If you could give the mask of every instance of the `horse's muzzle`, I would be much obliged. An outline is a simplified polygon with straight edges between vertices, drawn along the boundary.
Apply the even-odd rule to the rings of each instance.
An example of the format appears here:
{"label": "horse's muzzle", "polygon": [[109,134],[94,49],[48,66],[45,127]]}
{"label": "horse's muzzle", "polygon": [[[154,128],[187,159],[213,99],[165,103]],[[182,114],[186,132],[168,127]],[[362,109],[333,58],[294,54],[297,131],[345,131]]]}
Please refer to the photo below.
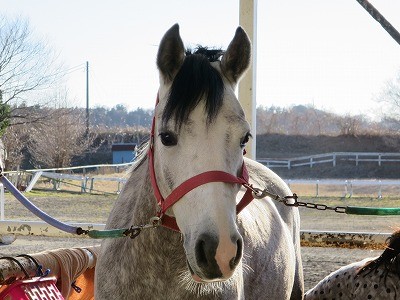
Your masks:
{"label": "horse's muzzle", "polygon": [[243,242],[240,235],[236,235],[227,243],[220,243],[220,242],[217,236],[206,234],[201,234],[196,242],[195,249],[195,255],[197,268],[192,268],[189,263],[189,268],[193,276],[196,275],[203,281],[219,281],[229,279],[232,275],[242,256],[243,248]]}

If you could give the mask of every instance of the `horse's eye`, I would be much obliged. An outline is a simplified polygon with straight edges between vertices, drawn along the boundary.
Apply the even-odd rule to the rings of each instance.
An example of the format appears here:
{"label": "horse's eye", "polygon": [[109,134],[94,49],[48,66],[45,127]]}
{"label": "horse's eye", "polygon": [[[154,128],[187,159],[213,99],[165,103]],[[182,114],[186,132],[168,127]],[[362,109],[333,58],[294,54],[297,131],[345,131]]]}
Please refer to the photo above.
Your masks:
{"label": "horse's eye", "polygon": [[251,133],[248,132],[241,140],[240,142],[240,146],[243,148],[248,143],[250,138],[252,137]]}
{"label": "horse's eye", "polygon": [[178,139],[177,141],[177,137],[174,133],[168,132],[163,132],[159,134],[160,138],[161,138],[161,142],[166,146],[173,146],[177,145]]}

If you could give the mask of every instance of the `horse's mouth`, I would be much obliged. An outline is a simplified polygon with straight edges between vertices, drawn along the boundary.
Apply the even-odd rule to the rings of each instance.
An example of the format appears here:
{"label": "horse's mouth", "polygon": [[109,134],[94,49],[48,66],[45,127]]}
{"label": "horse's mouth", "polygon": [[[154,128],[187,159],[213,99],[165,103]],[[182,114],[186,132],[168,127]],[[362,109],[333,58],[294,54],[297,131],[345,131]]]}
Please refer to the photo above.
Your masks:
{"label": "horse's mouth", "polygon": [[190,261],[187,261],[187,265],[192,277],[192,279],[196,282],[200,283],[204,283],[206,281],[204,281],[196,274],[195,273],[192,268],[189,262]]}
{"label": "horse's mouth", "polygon": [[190,261],[187,261],[187,265],[193,280],[198,283],[207,283],[216,282],[225,281],[226,279],[218,277],[214,278],[209,278],[205,279],[203,278],[195,272],[194,271],[189,262]]}

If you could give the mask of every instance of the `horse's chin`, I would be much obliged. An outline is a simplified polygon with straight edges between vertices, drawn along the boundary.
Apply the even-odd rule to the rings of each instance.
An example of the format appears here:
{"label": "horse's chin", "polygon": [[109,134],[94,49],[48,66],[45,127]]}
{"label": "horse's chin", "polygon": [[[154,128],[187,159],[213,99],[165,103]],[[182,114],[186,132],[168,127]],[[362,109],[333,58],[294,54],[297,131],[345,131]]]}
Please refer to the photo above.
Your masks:
{"label": "horse's chin", "polygon": [[224,279],[225,278],[208,279],[203,279],[198,276],[199,275],[193,274],[192,275],[192,279],[197,283],[208,283],[223,282],[229,279],[230,278]]}
{"label": "horse's chin", "polygon": [[205,281],[197,275],[195,274],[193,274],[191,275],[193,280],[197,283],[206,283],[206,281]]}
{"label": "horse's chin", "polygon": [[222,282],[230,279],[230,277],[228,278],[212,278],[214,279],[204,278],[200,277],[199,275],[194,272],[189,262],[187,262],[188,267],[192,278],[196,283],[207,283]]}

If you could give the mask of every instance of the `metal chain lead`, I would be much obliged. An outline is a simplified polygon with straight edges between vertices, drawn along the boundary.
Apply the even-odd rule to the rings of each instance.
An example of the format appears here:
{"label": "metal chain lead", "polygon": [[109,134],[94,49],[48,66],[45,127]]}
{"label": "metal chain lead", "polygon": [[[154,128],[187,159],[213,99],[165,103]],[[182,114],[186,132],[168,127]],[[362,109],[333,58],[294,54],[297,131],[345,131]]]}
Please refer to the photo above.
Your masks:
{"label": "metal chain lead", "polygon": [[334,207],[323,204],[304,202],[298,201],[298,197],[295,193],[291,196],[287,196],[283,197],[279,196],[280,195],[270,193],[267,189],[262,190],[258,188],[256,188],[249,184],[246,184],[245,187],[249,189],[253,192],[253,197],[256,199],[261,199],[268,196],[275,200],[284,204],[285,206],[302,207],[324,211],[322,210],[330,210],[339,213],[346,213],[346,207],[342,206],[336,206]]}

